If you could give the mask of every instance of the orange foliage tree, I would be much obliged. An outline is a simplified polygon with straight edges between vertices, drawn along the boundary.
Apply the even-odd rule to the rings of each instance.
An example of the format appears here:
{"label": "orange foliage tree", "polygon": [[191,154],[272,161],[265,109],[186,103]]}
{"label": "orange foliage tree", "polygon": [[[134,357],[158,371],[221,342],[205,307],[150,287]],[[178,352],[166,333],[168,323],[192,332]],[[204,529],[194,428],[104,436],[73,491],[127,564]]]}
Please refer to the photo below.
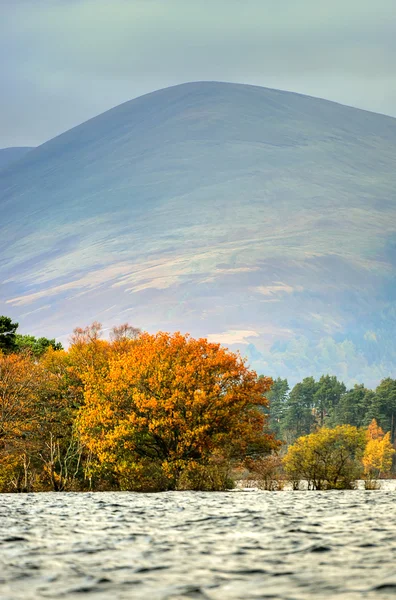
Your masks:
{"label": "orange foliage tree", "polygon": [[29,355],[5,354],[0,353],[0,489],[7,488],[8,483],[11,483],[11,488],[20,491],[28,491],[30,487],[30,451],[37,422],[37,415],[35,408],[41,384],[41,367],[31,361]]}
{"label": "orange foliage tree", "polygon": [[367,442],[362,460],[364,468],[365,475],[368,480],[378,479],[382,473],[390,471],[395,450],[391,443],[390,436],[390,432],[385,434],[381,427],[377,423],[375,419],[373,419],[368,428],[366,434]]}
{"label": "orange foliage tree", "polygon": [[258,378],[255,372],[249,369],[240,357],[217,344],[178,333],[172,335],[161,332],[155,335],[144,333],[136,336],[119,352],[110,346],[107,364],[90,362],[82,376],[85,384],[84,403],[77,418],[79,434],[83,442],[98,459],[100,463],[128,481],[125,486],[133,489],[144,471],[157,474],[158,487],[172,489],[178,487],[186,471],[208,465],[214,456],[241,459],[250,453],[264,453],[278,447],[273,436],[265,432],[267,402],[265,395],[272,383],[271,378]]}
{"label": "orange foliage tree", "polygon": [[30,360],[30,357],[23,354],[2,354],[0,351],[0,440],[6,440],[16,436],[20,436],[28,431],[31,426],[34,419],[34,414],[32,410],[35,404],[40,383],[41,367]]}
{"label": "orange foliage tree", "polygon": [[40,363],[42,370],[42,390],[36,402],[37,423],[36,428],[37,445],[36,456],[40,466],[41,480],[46,487],[50,486],[54,491],[61,491],[67,489],[75,489],[77,475],[82,473],[82,446],[75,434],[74,422],[77,411],[83,401],[82,384],[73,367],[70,354],[62,350],[55,350],[50,347],[41,358]]}
{"label": "orange foliage tree", "polygon": [[366,436],[368,441],[372,440],[383,439],[384,435],[384,431],[383,430],[378,424],[376,420],[377,419],[372,419],[372,420],[369,425],[366,432]]}
{"label": "orange foliage tree", "polygon": [[34,489],[45,489],[62,490],[69,486],[76,472],[76,466],[80,463],[81,447],[73,433],[73,425],[74,417],[82,397],[81,383],[70,375],[69,357],[65,351],[51,348],[39,358],[28,352],[17,354],[0,355],[0,490],[13,491],[30,491]]}

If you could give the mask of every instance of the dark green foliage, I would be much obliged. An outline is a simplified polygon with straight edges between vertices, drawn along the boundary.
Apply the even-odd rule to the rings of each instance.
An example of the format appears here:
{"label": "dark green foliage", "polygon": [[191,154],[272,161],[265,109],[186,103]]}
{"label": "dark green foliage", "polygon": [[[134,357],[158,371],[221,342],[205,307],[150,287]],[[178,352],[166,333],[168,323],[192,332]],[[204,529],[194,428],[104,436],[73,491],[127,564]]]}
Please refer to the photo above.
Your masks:
{"label": "dark green foliage", "polygon": [[284,412],[284,417],[280,429],[284,440],[289,442],[303,435],[309,434],[312,429],[315,422],[315,417],[314,413],[315,405],[315,396],[318,386],[313,377],[309,377],[304,379],[301,383],[296,384],[290,393],[286,403],[286,408]]}
{"label": "dark green foliage", "polygon": [[55,350],[62,350],[63,348],[61,344],[54,339],[50,339],[43,337],[37,338],[31,335],[24,335],[16,333],[20,324],[12,322],[11,318],[6,316],[0,316],[0,351],[7,353],[18,353],[26,351],[37,357],[41,357],[50,346]]}
{"label": "dark green foliage", "polygon": [[44,337],[36,338],[30,335],[26,335],[16,334],[15,339],[15,352],[28,351],[32,353],[33,355],[38,357],[43,355],[48,348],[51,347],[55,350],[63,350],[62,344],[58,342],[54,339],[49,339]]}
{"label": "dark green foliage", "polygon": [[389,378],[383,380],[374,391],[366,388],[363,384],[356,384],[350,391],[335,376],[323,375],[318,382],[312,377],[307,377],[301,382],[296,384],[288,394],[287,380],[277,379],[268,395],[270,402],[270,426],[272,431],[285,442],[293,443],[298,437],[309,434],[324,426],[329,427],[336,427],[340,425],[351,425],[357,427],[366,427],[374,418],[385,432],[390,431],[392,444],[396,437],[396,380]]}
{"label": "dark green foliage", "polygon": [[287,396],[288,398],[289,387],[287,379],[276,378],[273,383],[270,392],[266,395],[270,403],[270,428],[277,438],[279,438],[281,434],[281,424],[285,415]]}
{"label": "dark green foliage", "polygon": [[396,418],[396,380],[389,378],[385,378],[376,389],[370,408],[371,413],[385,432],[390,431],[391,433],[391,441],[393,444],[395,440]]}
{"label": "dark green foliage", "polygon": [[314,397],[314,404],[318,419],[319,426],[323,427],[325,423],[325,419],[331,421],[335,413],[336,409],[341,397],[346,391],[345,385],[341,382],[339,382],[335,376],[324,375],[320,379]]}
{"label": "dark green foliage", "polygon": [[18,327],[18,323],[13,323],[10,317],[4,316],[0,316],[0,350],[6,353],[15,351],[15,347],[16,331]]}
{"label": "dark green foliage", "polygon": [[363,384],[356,384],[353,388],[342,395],[336,408],[333,414],[332,421],[337,424],[349,424],[358,427],[367,427],[374,417],[375,416],[371,416],[373,400],[375,396],[375,392],[366,388]]}

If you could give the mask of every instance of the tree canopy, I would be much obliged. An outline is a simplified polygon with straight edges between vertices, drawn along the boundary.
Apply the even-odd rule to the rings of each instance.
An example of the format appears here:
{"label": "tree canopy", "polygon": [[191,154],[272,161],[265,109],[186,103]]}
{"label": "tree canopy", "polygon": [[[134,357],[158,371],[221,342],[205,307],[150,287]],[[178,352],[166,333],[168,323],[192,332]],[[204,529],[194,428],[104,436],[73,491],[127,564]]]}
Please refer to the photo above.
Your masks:
{"label": "tree canopy", "polygon": [[265,416],[260,409],[269,405],[264,395],[270,388],[270,378],[260,378],[248,368],[240,357],[204,339],[194,339],[187,335],[159,333],[155,335],[143,334],[121,353],[111,357],[106,367],[100,370],[92,367],[84,374],[85,401],[78,418],[78,429],[84,443],[108,469],[114,464],[118,473],[135,472],[141,460],[156,464],[168,479],[168,487],[175,487],[182,472],[193,463],[207,464],[215,453],[242,459],[249,453],[268,452],[277,447],[274,437],[264,431]]}
{"label": "tree canopy", "polygon": [[323,427],[316,432],[299,438],[293,445],[289,446],[284,462],[286,472],[291,479],[306,479],[314,489],[344,488],[352,486],[353,482],[363,473],[363,467],[361,461],[365,445],[365,433],[350,425],[342,425],[332,429]]}
{"label": "tree canopy", "polygon": [[90,326],[74,330],[67,352],[51,342],[36,346],[36,339],[24,336],[25,347],[14,352],[0,353],[0,490],[9,491],[80,489],[130,489],[150,491],[166,489],[223,489],[230,485],[229,473],[233,465],[242,464],[246,457],[263,456],[279,449],[279,444],[268,430],[268,403],[266,396],[273,382],[270,378],[257,376],[239,355],[204,339],[194,339],[188,335],[160,333],[152,336],[128,325],[117,326],[111,333],[110,340],[102,339],[100,323],[94,323]]}

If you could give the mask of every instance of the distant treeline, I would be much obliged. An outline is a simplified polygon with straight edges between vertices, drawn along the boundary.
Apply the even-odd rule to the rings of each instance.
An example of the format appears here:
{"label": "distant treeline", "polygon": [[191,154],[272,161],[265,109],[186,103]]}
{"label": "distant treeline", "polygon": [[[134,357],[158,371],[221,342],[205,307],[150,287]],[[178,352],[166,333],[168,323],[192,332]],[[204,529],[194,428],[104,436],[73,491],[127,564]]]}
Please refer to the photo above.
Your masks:
{"label": "distant treeline", "polygon": [[395,443],[396,417],[396,380],[389,378],[383,380],[375,390],[368,389],[362,384],[357,384],[351,389],[347,389],[345,385],[334,376],[324,375],[317,381],[312,377],[308,377],[290,389],[287,380],[279,378],[275,380],[268,396],[270,402],[269,419],[270,428],[277,438],[282,440],[288,444],[292,443],[301,436],[309,434],[321,427],[333,427],[346,424],[358,427],[367,427],[374,418],[384,431],[390,432],[391,442]]}

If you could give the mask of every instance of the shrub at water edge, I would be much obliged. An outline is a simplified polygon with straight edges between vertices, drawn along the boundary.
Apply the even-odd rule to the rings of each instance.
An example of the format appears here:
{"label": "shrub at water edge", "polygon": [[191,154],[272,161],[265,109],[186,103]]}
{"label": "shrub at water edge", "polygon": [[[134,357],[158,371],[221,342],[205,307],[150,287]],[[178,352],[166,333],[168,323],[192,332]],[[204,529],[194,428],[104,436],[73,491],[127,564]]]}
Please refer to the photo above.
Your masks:
{"label": "shrub at water edge", "polygon": [[318,490],[327,489],[348,489],[353,487],[355,481],[363,474],[363,466],[361,461],[365,446],[365,433],[356,427],[348,425],[343,425],[330,429],[325,427],[314,433],[299,438],[294,444],[290,446],[284,459],[285,472],[291,481],[296,482],[303,479],[307,480],[309,488]]}

